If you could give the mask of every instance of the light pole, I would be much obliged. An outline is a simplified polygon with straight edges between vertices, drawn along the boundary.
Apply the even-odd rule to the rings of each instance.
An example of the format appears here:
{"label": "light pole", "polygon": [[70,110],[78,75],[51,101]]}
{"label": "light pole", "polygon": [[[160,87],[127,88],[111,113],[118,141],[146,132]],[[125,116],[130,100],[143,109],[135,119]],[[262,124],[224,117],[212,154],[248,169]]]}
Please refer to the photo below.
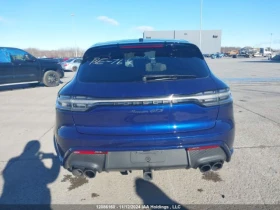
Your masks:
{"label": "light pole", "polygon": [[201,51],[203,49],[201,49],[202,35],[202,12],[203,0],[201,0],[200,3],[200,40],[199,47]]}
{"label": "light pole", "polygon": [[74,18],[75,14],[71,14],[72,18],[72,29],[74,38],[74,42],[75,52],[76,57],[78,57],[77,54],[78,54],[77,51],[76,40],[75,27]]}
{"label": "light pole", "polygon": [[273,51],[271,50],[272,38],[272,33],[269,35],[271,35],[270,40],[270,51]]}

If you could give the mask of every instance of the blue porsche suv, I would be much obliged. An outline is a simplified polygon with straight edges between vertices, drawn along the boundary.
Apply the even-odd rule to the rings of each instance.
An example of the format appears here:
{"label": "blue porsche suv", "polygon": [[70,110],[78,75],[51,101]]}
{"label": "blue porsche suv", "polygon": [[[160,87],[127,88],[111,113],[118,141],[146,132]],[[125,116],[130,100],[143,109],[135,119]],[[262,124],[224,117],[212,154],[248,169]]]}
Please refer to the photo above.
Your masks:
{"label": "blue porsche suv", "polygon": [[95,177],[97,173],[113,171],[117,171],[124,175],[134,170],[142,170],[144,178],[148,180],[152,179],[154,170],[180,169],[199,169],[203,173],[211,170],[215,171],[222,168],[223,164],[230,161],[232,155],[235,130],[232,95],[228,86],[214,75],[209,68],[201,52],[197,46],[184,40],[155,40],[138,39],[136,40],[124,40],[95,44],[86,51],[76,75],[59,91],[56,102],[56,123],[54,131],[54,144],[62,166],[76,176]]}

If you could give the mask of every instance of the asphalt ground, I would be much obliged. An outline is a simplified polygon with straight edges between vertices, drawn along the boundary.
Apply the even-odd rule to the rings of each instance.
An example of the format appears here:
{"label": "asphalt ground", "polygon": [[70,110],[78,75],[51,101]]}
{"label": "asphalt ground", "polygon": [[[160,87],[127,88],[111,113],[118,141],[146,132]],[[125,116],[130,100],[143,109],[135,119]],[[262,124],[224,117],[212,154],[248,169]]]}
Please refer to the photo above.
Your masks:
{"label": "asphalt ground", "polygon": [[[190,205],[195,204],[280,204],[280,67],[280,63],[272,62],[262,58],[248,59],[243,59],[221,58],[223,59],[206,59],[210,67],[215,74],[229,84],[233,95],[236,126],[235,150],[231,163],[226,163],[221,171],[203,174],[198,170],[180,170],[156,171],[152,182],[143,181],[141,171],[133,171],[130,175],[124,176],[117,172],[104,173],[98,174],[95,179],[76,178],[59,166],[53,145],[53,129],[55,118],[55,102],[58,90],[71,79],[74,73],[66,71],[66,76],[58,87],[50,88],[42,86],[36,87],[27,86],[7,87],[0,89],[0,169],[1,173],[0,184],[0,204],[6,203],[11,204],[143,204],[154,203],[158,204],[169,203]],[[38,153],[39,151],[44,154],[42,159]]]}

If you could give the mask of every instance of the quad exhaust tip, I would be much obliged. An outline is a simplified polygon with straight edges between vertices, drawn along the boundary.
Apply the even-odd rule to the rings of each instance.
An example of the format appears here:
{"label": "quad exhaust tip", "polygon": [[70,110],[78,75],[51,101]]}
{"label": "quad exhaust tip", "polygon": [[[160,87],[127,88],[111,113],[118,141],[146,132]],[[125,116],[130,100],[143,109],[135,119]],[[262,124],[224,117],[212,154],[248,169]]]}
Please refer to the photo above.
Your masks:
{"label": "quad exhaust tip", "polygon": [[204,164],[199,167],[200,171],[203,173],[210,171],[210,170],[215,171],[216,171],[222,168],[223,166],[223,161],[219,161],[215,162],[211,164],[210,163],[208,164]]}
{"label": "quad exhaust tip", "polygon": [[212,165],[211,169],[214,171],[216,171],[222,168],[223,164],[223,162],[219,161],[220,162],[216,162]]}
{"label": "quad exhaust tip", "polygon": [[96,171],[92,170],[93,169],[88,169],[84,170],[77,168],[76,168],[72,170],[72,174],[77,177],[82,177],[84,176],[88,178],[95,178],[96,175]]}
{"label": "quad exhaust tip", "polygon": [[77,177],[83,176],[83,171],[80,169],[73,169],[72,172],[73,175]]}
{"label": "quad exhaust tip", "polygon": [[205,164],[199,167],[199,168],[202,173],[203,173],[207,172],[211,170],[211,165],[209,164]]}
{"label": "quad exhaust tip", "polygon": [[95,178],[96,174],[96,171],[89,169],[88,169],[84,171],[84,175],[88,178]]}

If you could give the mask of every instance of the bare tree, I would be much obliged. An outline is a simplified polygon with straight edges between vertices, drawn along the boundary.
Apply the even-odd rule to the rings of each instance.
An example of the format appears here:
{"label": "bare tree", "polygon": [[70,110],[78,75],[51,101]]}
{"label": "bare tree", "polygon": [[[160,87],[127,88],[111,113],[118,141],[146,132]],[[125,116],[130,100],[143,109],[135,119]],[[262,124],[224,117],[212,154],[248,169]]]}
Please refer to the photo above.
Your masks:
{"label": "bare tree", "polygon": [[[33,56],[38,57],[58,58],[63,58],[67,57],[67,58],[71,57],[75,57],[75,50],[72,48],[64,48],[53,50],[45,50],[34,48],[26,48],[28,49],[23,49],[26,51],[33,55]],[[82,57],[85,51],[84,49],[78,48],[77,53],[78,51],[78,57]]]}

